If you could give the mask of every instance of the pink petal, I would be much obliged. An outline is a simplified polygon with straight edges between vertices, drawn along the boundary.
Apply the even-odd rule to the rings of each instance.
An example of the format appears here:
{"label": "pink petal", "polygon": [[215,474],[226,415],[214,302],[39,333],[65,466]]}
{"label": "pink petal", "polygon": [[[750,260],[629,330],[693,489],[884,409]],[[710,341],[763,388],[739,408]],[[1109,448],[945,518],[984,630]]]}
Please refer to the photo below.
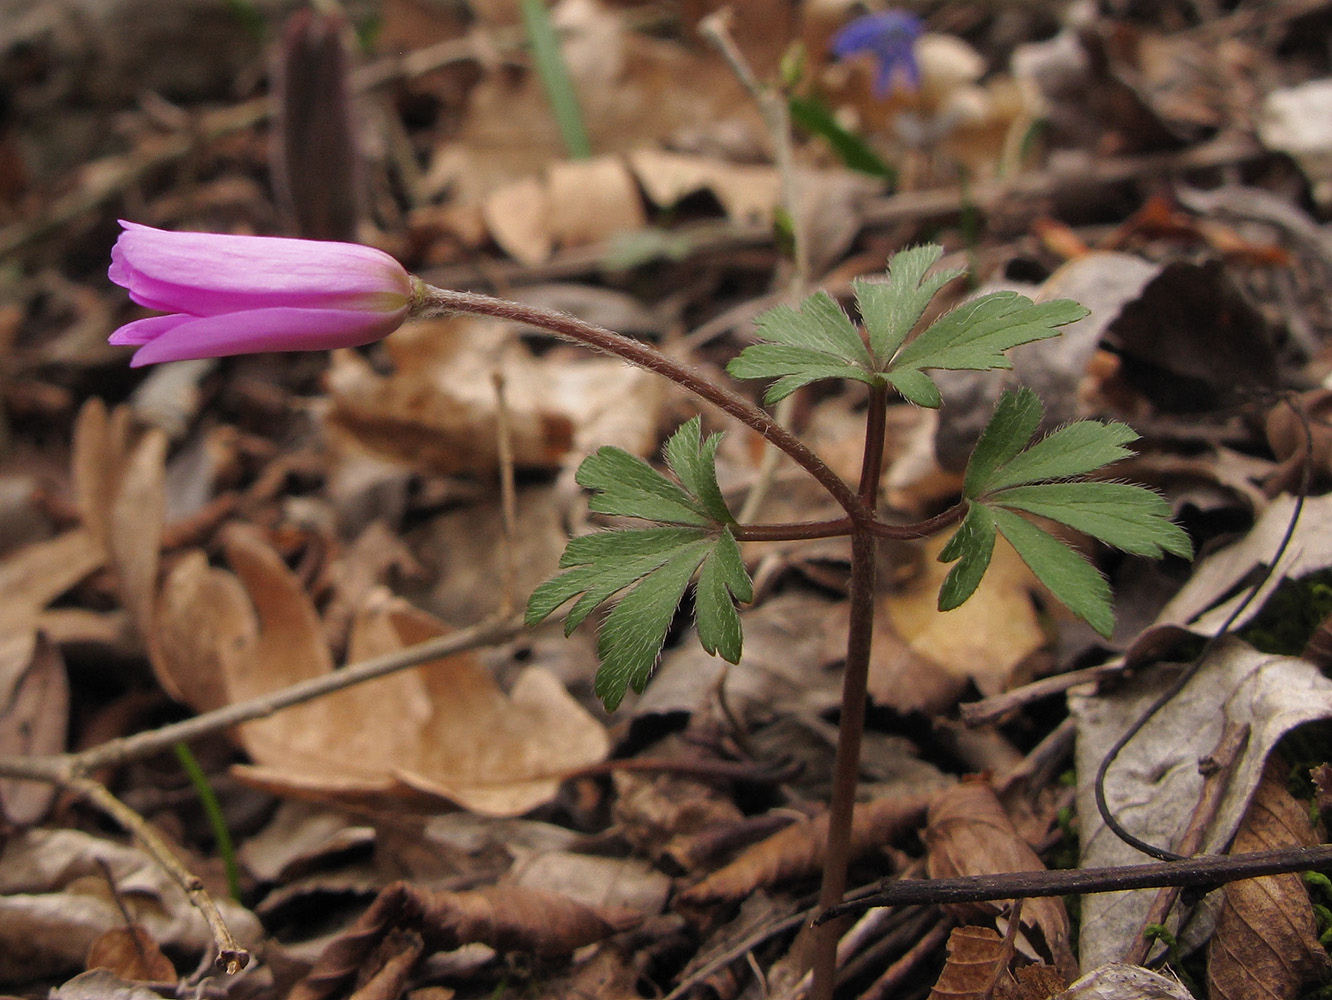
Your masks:
{"label": "pink petal", "polygon": [[169,325],[137,351],[130,363],[132,367],[177,360],[279,351],[320,350],[363,345],[387,336],[405,320],[408,310],[405,306],[396,313],[381,314],[352,310],[326,310],[279,307],[197,318],[183,317],[159,317],[155,319],[181,319],[185,321]]}
{"label": "pink petal", "polygon": [[352,309],[392,312],[410,300],[410,282],[405,270],[389,254],[357,244],[220,234],[168,232],[122,221],[125,229],[112,251],[111,280],[129,289],[136,300],[164,310],[211,316],[244,309],[282,307]]}
{"label": "pink petal", "polygon": [[143,345],[152,341],[184,323],[191,321],[193,317],[177,314],[151,317],[131,322],[120,327],[108,339],[108,343],[116,346]]}

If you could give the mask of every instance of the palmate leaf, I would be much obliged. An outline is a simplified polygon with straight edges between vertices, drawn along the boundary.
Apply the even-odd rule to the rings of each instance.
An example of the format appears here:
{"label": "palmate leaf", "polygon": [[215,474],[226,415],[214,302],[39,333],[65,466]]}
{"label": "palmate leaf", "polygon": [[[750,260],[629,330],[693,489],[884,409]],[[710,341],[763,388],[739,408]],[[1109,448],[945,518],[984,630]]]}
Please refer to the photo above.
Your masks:
{"label": "palmate leaf", "polygon": [[696,416],[677,429],[664,447],[668,464],[681,482],[672,482],[641,459],[619,448],[603,446],[583,461],[574,477],[578,484],[594,492],[588,503],[592,512],[638,518],[669,524],[703,526],[734,523],[716,482],[715,454],[722,435],[713,433],[706,441],[701,441],[701,421]]}
{"label": "palmate leaf", "polygon": [[[1014,347],[1060,335],[1058,328],[1087,316],[1087,309],[1069,300],[1057,300],[1038,304],[1015,292],[1004,291],[991,293],[961,304],[935,321],[892,358],[889,379],[929,369],[958,370],[983,370],[1012,368],[1004,352]],[[938,390],[934,387],[931,392],[905,396],[918,405],[934,407],[938,405]]]}
{"label": "palmate leaf", "polygon": [[906,400],[931,408],[940,405],[940,392],[926,369],[987,369],[1012,367],[1003,353],[1016,346],[1058,335],[1057,328],[1086,316],[1086,309],[1066,299],[1037,304],[1013,291],[994,292],[966,302],[937,319],[912,341],[906,340],[939,290],[963,271],[945,270],[930,272],[944,252],[935,244],[898,251],[889,262],[886,281],[855,280],[852,285],[866,333],[863,341],[837,303],[823,291],[807,298],[797,310],[783,305],[764,313],[757,322],[758,343],[747,348],[727,366],[733,377],[773,379],[764,400],[771,404],[810,382],[843,377],[875,385],[891,384]]}
{"label": "palmate leaf", "polygon": [[869,380],[875,377],[871,357],[854,326],[836,301],[821,290],[806,298],[797,309],[782,304],[758,316],[756,324],[759,343],[747,348],[728,364],[728,372],[737,379],[770,378],[780,380],[765,393],[765,402],[773,403],[803,385],[823,379],[843,377]]}
{"label": "palmate leaf", "polygon": [[927,275],[943,254],[942,246],[929,244],[907,249],[894,254],[889,263],[887,281],[854,280],[852,284],[862,318],[865,324],[875,367],[883,370],[922,316],[932,298],[945,284],[964,273],[962,269],[946,270]]}
{"label": "palmate leaf", "polygon": [[940,590],[939,609],[947,610],[965,601],[975,590],[989,562],[997,530],[1054,596],[1107,637],[1113,626],[1109,586],[1092,565],[1045,530],[1020,515],[1018,511],[1055,521],[1129,553],[1157,558],[1169,553],[1188,558],[1192,548],[1186,532],[1170,521],[1170,505],[1151,490],[1131,484],[1073,479],[1132,454],[1125,446],[1138,436],[1124,424],[1081,421],[1065,426],[1024,450],[1040,421],[1043,408],[1033,392],[1024,388],[1003,394],[971,457],[964,478],[963,494],[970,505],[966,516],[938,557],[944,562],[957,561]]}
{"label": "palmate leaf", "polygon": [[580,465],[576,481],[595,491],[588,505],[597,512],[669,522],[655,527],[597,532],[571,539],[559,563],[564,572],[538,586],[529,599],[525,621],[536,625],[572,599],[563,627],[567,636],[597,608],[620,593],[624,594],[606,615],[598,633],[599,668],[593,689],[610,711],[618,706],[628,686],[641,692],[649,679],[672,621],[691,579],[698,573],[696,608],[698,637],[706,650],[736,663],[741,655],[741,624],[734,602],[752,600],[752,586],[730,527],[734,522],[716,480],[715,457],[721,434],[702,439],[700,419],[694,417],[673,434],[664,448],[667,464],[680,482],[673,482],[641,460],[617,448],[601,448]]}
{"label": "palmate leaf", "polygon": [[1186,533],[1171,521],[1169,503],[1151,490],[1131,484],[1106,482],[1058,482],[1024,485],[1003,490],[988,496],[991,504],[1029,513],[1062,523],[1123,551],[1152,558],[1159,558],[1168,553],[1188,558],[1191,554],[1191,546]]}

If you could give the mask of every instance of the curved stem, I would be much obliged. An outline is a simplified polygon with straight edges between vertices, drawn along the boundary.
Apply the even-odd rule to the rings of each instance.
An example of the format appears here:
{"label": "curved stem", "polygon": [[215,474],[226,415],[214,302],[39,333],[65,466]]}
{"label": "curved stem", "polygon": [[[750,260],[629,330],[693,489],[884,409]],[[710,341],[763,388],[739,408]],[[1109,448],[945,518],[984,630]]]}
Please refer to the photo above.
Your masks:
{"label": "curved stem", "polygon": [[822,485],[856,525],[873,521],[873,508],[865,506],[856,493],[798,438],[774,421],[770,415],[741,396],[708,380],[697,370],[671,358],[650,345],[566,314],[484,295],[437,288],[414,278],[413,316],[420,317],[465,314],[488,316],[529,325],[618,358],[668,379],[747,425],[789,456]]}

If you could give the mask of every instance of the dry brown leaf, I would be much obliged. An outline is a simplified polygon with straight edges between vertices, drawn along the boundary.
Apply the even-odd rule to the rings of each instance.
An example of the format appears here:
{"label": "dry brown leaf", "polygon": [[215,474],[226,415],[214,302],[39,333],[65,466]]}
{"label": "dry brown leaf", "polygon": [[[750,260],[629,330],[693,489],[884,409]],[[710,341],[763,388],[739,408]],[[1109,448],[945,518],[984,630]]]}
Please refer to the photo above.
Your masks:
{"label": "dry brown leaf", "polygon": [[[934,878],[1045,870],[1045,866],[1028,844],[1021,839],[989,785],[979,781],[966,781],[938,795],[930,807],[924,839],[928,849],[927,866],[930,877]],[[1057,968],[1071,979],[1076,975],[1076,965],[1069,947],[1069,920],[1062,899],[1048,897],[1025,900],[1021,915],[1022,926],[1038,928]],[[993,917],[1012,901],[999,900],[987,903],[949,905],[944,908],[959,920]]]}
{"label": "dry brown leaf", "polygon": [[323,628],[332,648],[343,649],[352,620],[375,587],[382,585],[391,576],[410,579],[421,579],[426,574],[417,557],[400,536],[382,520],[374,520],[327,567],[320,580],[319,592],[330,591],[323,601]]}
{"label": "dry brown leaf", "polygon": [[869,690],[876,703],[903,711],[938,711],[946,708],[969,678],[986,695],[997,694],[1020,682],[1020,666],[1047,643],[1031,596],[1040,587],[1027,567],[1003,539],[996,542],[990,567],[974,595],[964,605],[941,615],[936,608],[939,588],[950,567],[935,558],[947,539],[941,537],[927,541],[920,574],[906,586],[887,594],[879,600],[884,624],[877,629],[875,650],[870,669]]}
{"label": "dry brown leaf", "polygon": [[665,390],[650,374],[603,357],[535,358],[510,325],[471,317],[409,323],[385,343],[396,369],[388,376],[378,375],[364,359],[349,351],[335,352],[328,378],[332,405],[324,422],[336,445],[354,452],[367,450],[405,465],[449,474],[466,471],[490,475],[498,467],[497,396],[492,376],[502,373],[515,462],[519,467],[551,469],[602,444],[613,444],[643,456],[656,447],[658,417]]}
{"label": "dry brown leaf", "polygon": [[93,396],[82,406],[74,424],[71,448],[71,472],[74,496],[86,528],[103,550],[109,549],[110,515],[115,499],[119,477],[118,463],[123,459],[128,444],[130,411],[122,406],[109,415],[103,400]]}
{"label": "dry brown leaf", "polygon": [[628,158],[635,175],[650,200],[659,207],[670,208],[686,197],[700,191],[708,191],[714,195],[730,219],[737,222],[770,221],[780,198],[780,181],[776,169],[770,166],[738,165],[711,158],[666,152],[653,149],[643,149],[631,153]]}
{"label": "dry brown leaf", "polygon": [[639,853],[659,860],[675,842],[708,829],[741,822],[743,815],[730,794],[713,784],[671,774],[646,775],[629,772],[617,772],[612,777],[615,794],[612,806],[612,816],[623,837]]}
{"label": "dry brown leaf", "polygon": [[327,946],[308,976],[289,993],[289,1000],[316,1000],[342,994],[345,983],[354,976],[361,978],[374,971],[374,961],[381,943],[405,932],[418,935],[426,952],[455,949],[465,944],[481,943],[500,951],[520,951],[542,956],[560,956],[632,928],[642,919],[636,912],[619,908],[591,907],[554,894],[512,887],[491,887],[469,892],[423,892],[403,881],[386,886],[353,927]]}
{"label": "dry brown leaf", "polygon": [[87,529],[73,529],[54,538],[30,544],[9,554],[0,563],[0,634],[10,634],[34,628],[43,608],[103,564],[105,560],[104,551]]}
{"label": "dry brown leaf", "polygon": [[155,648],[154,607],[166,506],[165,481],[166,436],[160,429],[149,429],[131,446],[131,409],[122,405],[109,414],[101,400],[93,397],[81,409],[75,424],[71,463],[75,497],[88,533],[105,552],[116,574],[122,601],[149,650],[155,671],[159,669]]}
{"label": "dry brown leaf", "polygon": [[117,573],[122,601],[133,618],[140,635],[150,642],[153,634],[153,617],[161,543],[165,513],[165,462],[167,439],[162,431],[153,428],[146,433],[124,459],[116,485],[115,498],[110,511],[108,544],[112,564]]}
{"label": "dry brown leaf", "polygon": [[[828,819],[826,813],[813,819],[793,824],[750,848],[729,864],[680,894],[680,899],[695,905],[742,898],[757,889],[783,881],[813,876],[821,870],[826,844]],[[859,857],[887,846],[893,838],[919,823],[934,796],[925,792],[857,804],[852,825],[851,857]]]}
{"label": "dry brown leaf", "polygon": [[[1328,956],[1317,939],[1314,916],[1307,893],[1298,874],[1283,874],[1229,883],[1223,887],[1224,902],[1208,945],[1208,991],[1213,1000],[1286,1000],[1297,995],[1301,986],[1329,968]],[[1284,769],[1275,758],[1270,758],[1231,848],[1231,854],[1298,846],[1311,846],[1317,843],[1305,808],[1286,791]]]}
{"label": "dry brown leaf", "polygon": [[1100,966],[1071,984],[1067,989],[1056,996],[1053,1000],[1197,1000],[1178,980],[1138,966],[1115,962]]}
{"label": "dry brown leaf", "polygon": [[132,981],[174,983],[177,977],[175,968],[143,926],[135,924],[129,926],[109,929],[97,937],[90,946],[86,962],[87,969],[108,969],[122,979]]}
{"label": "dry brown leaf", "polygon": [[991,928],[971,926],[955,927],[950,933],[947,944],[947,960],[929,996],[930,1000],[989,1000],[993,997],[1010,996],[1017,985],[1007,966],[1012,957],[1012,947],[1005,945],[1002,936]]}
{"label": "dry brown leaf", "polygon": [[555,163],[547,170],[548,222],[552,239],[561,246],[577,246],[601,242],[617,234],[642,229],[646,224],[646,218],[638,189],[631,174],[620,157],[603,156],[592,159]]}
{"label": "dry brown leaf", "polygon": [[537,176],[530,176],[509,183],[490,193],[481,204],[483,222],[499,247],[522,264],[531,267],[543,263],[555,248],[550,222],[550,198],[547,186]]}
{"label": "dry brown leaf", "polygon": [[[69,708],[69,684],[61,652],[40,632],[20,631],[0,637],[0,756],[38,756],[60,753],[65,749]],[[58,789],[50,783],[0,778],[0,810],[10,822],[22,826],[34,824],[45,815]]]}
{"label": "dry brown leaf", "polygon": [[164,579],[156,610],[157,679],[171,697],[201,711],[210,711],[229,703],[226,677],[221,661],[221,650],[231,647],[252,648],[258,641],[258,624],[244,588],[232,573],[211,567],[205,554],[196,550],[183,555]]}
{"label": "dry brown leaf", "polygon": [[1027,965],[1017,969],[1015,973],[1017,984],[1016,991],[1001,998],[1001,1000],[1049,1000],[1067,989],[1069,984],[1067,978],[1054,968],[1047,965]]}
{"label": "dry brown leaf", "polygon": [[[92,941],[109,927],[123,926],[125,911],[167,950],[189,956],[201,956],[214,946],[206,921],[160,864],[136,847],[69,829],[32,828],[9,835],[0,851],[0,982],[13,983],[68,974],[82,968]],[[226,924],[243,948],[255,948],[264,933],[255,915],[223,895],[214,898]],[[112,884],[123,891],[117,901]]]}
{"label": "dry brown leaf", "polygon": [[[394,771],[398,780],[419,791],[447,798],[475,812],[501,816],[519,815],[553,798],[564,775],[605,759],[611,747],[604,726],[577,703],[550,671],[533,666],[520,673],[507,694],[499,689],[490,673],[473,653],[423,665],[420,669],[432,711],[421,730],[415,754]],[[361,656],[384,653],[441,636],[449,630],[430,616],[397,602],[369,612],[362,626]],[[359,649],[354,631],[352,651]]]}
{"label": "dry brown leaf", "polygon": [[[473,653],[462,653],[337,692],[240,726],[238,736],[254,765],[236,770],[246,780],[280,794],[365,799],[420,797],[446,800],[488,815],[518,815],[551,799],[565,774],[604,759],[610,745],[603,726],[582,708],[549,672],[535,667],[524,671],[506,695]],[[260,697],[333,671],[319,618],[298,580],[254,528],[232,525],[224,533],[226,557],[239,579],[207,567],[201,556],[183,560],[167,583],[176,585],[162,603],[161,637],[164,656],[179,691],[206,700],[223,696],[228,703]],[[363,610],[353,630],[349,656],[357,661],[446,634],[443,624],[393,599]],[[212,668],[222,681],[220,688],[207,675]]]}
{"label": "dry brown leaf", "polygon": [[1283,491],[1295,492],[1308,465],[1314,477],[1325,478],[1332,470],[1332,402],[1332,391],[1320,388],[1303,393],[1296,400],[1279,402],[1267,412],[1265,431],[1268,442],[1279,465],[1264,481],[1264,487],[1271,496]]}

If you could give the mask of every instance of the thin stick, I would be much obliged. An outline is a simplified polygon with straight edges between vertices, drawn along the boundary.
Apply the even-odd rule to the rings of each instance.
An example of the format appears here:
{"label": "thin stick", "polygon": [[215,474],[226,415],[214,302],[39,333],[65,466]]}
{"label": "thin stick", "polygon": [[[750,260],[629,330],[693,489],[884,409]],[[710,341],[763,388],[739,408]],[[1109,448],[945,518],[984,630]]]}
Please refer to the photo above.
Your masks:
{"label": "thin stick", "polygon": [[500,614],[506,616],[513,614],[517,604],[516,592],[515,541],[517,534],[516,497],[511,417],[508,407],[503,373],[497,370],[491,375],[497,397],[496,426],[498,457],[500,476],[503,573],[501,592]]}
{"label": "thin stick", "polygon": [[[1227,720],[1215,747],[1198,765],[1204,776],[1204,784],[1197,804],[1175,850],[1186,857],[1194,855],[1202,846],[1205,837],[1216,817],[1232,778],[1249,740],[1249,725]],[[1122,960],[1125,964],[1140,965],[1145,961],[1153,943],[1146,935],[1148,926],[1164,924],[1180,894],[1180,886],[1170,886],[1158,892]]]}
{"label": "thin stick", "polygon": [[804,910],[759,929],[693,972],[661,1000],[680,1000],[691,992],[702,981],[748,953],[768,939],[796,929],[806,922],[813,910]]}
{"label": "thin stick", "polygon": [[149,756],[182,741],[188,741],[259,718],[267,717],[282,709],[431,660],[507,640],[522,630],[521,620],[496,618],[405,649],[372,658],[269,694],[229,705],[161,728],[114,739],[75,754],[65,754],[42,757],[0,757],[0,775],[67,784],[90,771]]}
{"label": "thin stick", "polygon": [[[809,248],[804,215],[799,206],[788,105],[784,96],[773,88],[762,85],[728,29],[732,10],[724,7],[701,19],[698,30],[719,52],[758,106],[774,149],[774,157],[779,179],[780,205],[787,218],[791,230],[793,270],[782,297],[793,301],[803,297],[810,278]],[[770,489],[778,467],[778,453],[771,446],[764,449],[755,479],[738,516],[740,523],[751,521],[756,517]],[[783,398],[775,410],[775,419],[784,427],[792,424],[796,399],[794,395]]]}
{"label": "thin stick", "polygon": [[844,917],[875,906],[935,903],[967,903],[1002,899],[1120,891],[1176,885],[1209,889],[1233,881],[1298,871],[1332,871],[1332,844],[1310,847],[1288,848],[1226,856],[1204,855],[1177,861],[1102,868],[1009,873],[938,879],[911,879],[888,884],[875,893],[837,905],[817,918],[818,922]]}
{"label": "thin stick", "polygon": [[920,963],[945,944],[953,925],[952,921],[946,918],[940,918],[928,933],[922,937],[885,970],[882,974],[861,996],[861,1000],[884,1000],[895,995],[898,988]]}
{"label": "thin stick", "polygon": [[191,903],[205,919],[217,952],[215,966],[229,975],[234,975],[247,965],[250,957],[248,951],[239,945],[226,926],[216,905],[200,880],[187,869],[141,816],[110,793],[101,783],[84,776],[66,780],[63,785],[89,801],[131,833],[154,860],[184,892]]}

